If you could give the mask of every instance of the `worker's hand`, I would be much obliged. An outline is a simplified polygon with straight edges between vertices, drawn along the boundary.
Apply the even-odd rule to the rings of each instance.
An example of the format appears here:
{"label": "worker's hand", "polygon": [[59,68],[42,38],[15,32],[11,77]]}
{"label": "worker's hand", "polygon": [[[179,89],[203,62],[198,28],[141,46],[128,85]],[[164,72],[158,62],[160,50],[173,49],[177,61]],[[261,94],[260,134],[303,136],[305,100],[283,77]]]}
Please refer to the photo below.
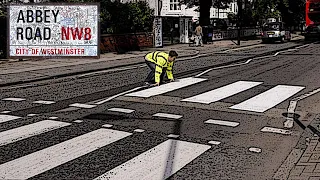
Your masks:
{"label": "worker's hand", "polygon": [[170,82],[174,82],[176,80],[172,79],[171,78]]}
{"label": "worker's hand", "polygon": [[160,85],[159,81],[158,83],[154,84],[154,86],[159,86]]}

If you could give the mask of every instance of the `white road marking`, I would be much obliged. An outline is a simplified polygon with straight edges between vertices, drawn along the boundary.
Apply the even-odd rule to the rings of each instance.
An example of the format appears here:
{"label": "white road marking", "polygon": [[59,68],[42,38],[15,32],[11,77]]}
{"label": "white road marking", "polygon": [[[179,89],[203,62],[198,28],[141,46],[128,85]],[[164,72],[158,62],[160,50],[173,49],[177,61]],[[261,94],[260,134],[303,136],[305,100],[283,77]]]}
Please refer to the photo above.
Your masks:
{"label": "white road marking", "polygon": [[40,100],[38,101],[34,101],[33,103],[41,104],[45,104],[50,105],[48,104],[53,104],[56,102],[52,101],[46,101]]}
{"label": "white road marking", "polygon": [[0,132],[0,146],[6,145],[17,141],[31,137],[37,135],[47,132],[57,129],[67,126],[72,125],[69,123],[49,120],[46,120],[27,125],[13,129],[2,132]]}
{"label": "white road marking", "polygon": [[228,126],[235,127],[239,125],[241,123],[236,122],[224,121],[218,120],[214,120],[208,119],[210,120],[205,121],[205,123],[214,124]]}
{"label": "white road marking", "polygon": [[138,90],[144,87],[145,86],[140,86],[142,87],[139,87],[126,91],[110,97],[106,99],[96,103],[95,104],[99,105],[109,101],[113,99],[128,93]]}
{"label": "white road marking", "polygon": [[210,69],[209,69],[195,76],[196,78],[202,76],[202,75],[207,73],[211,71],[212,70],[214,69],[212,68]]}
{"label": "white road marking", "polygon": [[233,83],[210,91],[191,97],[181,100],[182,101],[192,102],[208,104],[221,100],[239,93],[259,85],[263,83],[264,82],[257,82],[243,81],[240,81]]}
{"label": "white road marking", "polygon": [[57,117],[50,117],[48,119],[54,120],[59,118]]}
{"label": "white road marking", "polygon": [[96,107],[96,105],[83,104],[77,103],[72,104],[68,105],[72,107],[86,108],[88,109]]}
{"label": "white road marking", "polygon": [[293,100],[298,101],[313,95],[319,92],[320,92],[320,88],[316,89],[312,91],[302,95],[298,97],[293,99]]}
{"label": "white road marking", "polygon": [[82,120],[76,120],[72,122],[76,123],[82,123],[84,121]]}
{"label": "white road marking", "polygon": [[180,136],[175,134],[171,134],[167,136],[169,137],[167,138],[178,138]]}
{"label": "white road marking", "polygon": [[144,90],[128,94],[124,95],[126,96],[145,97],[150,97],[166,93],[172,91],[189,86],[206,80],[207,79],[189,77],[189,78],[180,79],[174,82],[173,82],[166,84],[161,85],[156,87],[152,87]]}
{"label": "white road marking", "polygon": [[211,146],[188,142],[184,141],[172,140],[170,139],[149,150],[122,164],[100,176],[94,180],[101,180],[105,179],[112,180],[159,180],[166,179],[178,171],[192,161],[209,149],[211,148]]}
{"label": "white road marking", "polygon": [[292,128],[294,123],[294,119],[293,118],[298,101],[299,101],[315,94],[320,92],[320,88],[316,89],[312,91],[295,98],[291,100],[287,110],[288,111],[288,115],[286,119],[286,122],[284,122],[284,127],[287,128]]}
{"label": "white road marking", "polygon": [[102,127],[110,128],[114,125],[108,124],[104,124],[106,125],[102,125]]}
{"label": "white road marking", "polygon": [[2,111],[1,114],[6,114],[12,112],[10,111]]}
{"label": "white road marking", "polygon": [[179,119],[183,117],[180,115],[171,114],[163,113],[157,113],[152,116],[161,117],[175,119]]}
{"label": "white road marking", "polygon": [[112,111],[126,113],[131,113],[135,111],[135,110],[120,108],[111,108],[107,110]]}
{"label": "white road marking", "polygon": [[209,141],[208,144],[217,145],[221,144],[221,142],[217,141]]}
{"label": "white road marking", "polygon": [[263,112],[277,105],[288,98],[292,96],[300,91],[306,87],[294,86],[279,85],[269,90],[254,97],[243,102],[230,107],[232,109],[244,110],[258,112]]}
{"label": "white road marking", "polygon": [[128,70],[140,68],[142,67],[146,67],[148,65],[137,65],[139,66],[126,67],[111,69],[101,71],[90,73],[88,73],[77,76],[78,78],[82,77],[91,76],[104,73],[110,72],[114,72]]}
{"label": "white road marking", "polygon": [[9,115],[0,115],[0,123],[9,121],[14,120],[21,118],[21,117]]}
{"label": "white road marking", "polygon": [[264,127],[264,128],[260,130],[263,132],[268,132],[282,134],[287,134],[285,135],[290,134],[292,133],[292,132],[288,130],[275,128],[269,127]]}
{"label": "white road marking", "polygon": [[14,101],[19,102],[20,101],[24,101],[27,99],[19,98],[6,98],[2,100],[9,101]]}
{"label": "white road marking", "polygon": [[26,116],[30,117],[35,116],[38,114],[29,114]]}
{"label": "white road marking", "polygon": [[[195,77],[199,77],[211,71],[212,70],[226,68],[236,66],[243,65],[247,64],[253,60],[255,60],[271,57],[277,56],[279,53],[289,51],[293,51],[294,49],[290,50],[288,50],[276,52],[274,55],[269,55],[258,57],[252,58],[254,59],[249,59],[247,62],[243,63],[234,64],[225,66],[223,66],[215,68],[211,68],[195,76]],[[307,45],[300,46],[295,48],[298,49],[305,46],[309,46],[309,44],[305,44]],[[226,53],[231,50],[225,50],[227,51],[219,52],[218,51],[218,55],[220,53]],[[312,42],[311,44],[313,44]]]}
{"label": "white road marking", "polygon": [[27,179],[49,170],[63,164],[73,160],[107,145],[122,139],[132,134],[130,133],[107,129],[99,129],[89,133],[79,136],[69,140],[33,153],[13,160],[6,163],[0,165],[0,178],[5,179]]}
{"label": "white road marking", "polygon": [[259,45],[255,45],[243,47],[233,49],[229,49],[222,52],[225,53],[232,51],[236,51],[240,50],[253,48],[256,47],[265,47],[265,45],[263,45],[257,44]]}
{"label": "white road marking", "polygon": [[249,151],[259,153],[261,153],[262,150],[259,148],[251,147],[253,148],[249,148]]}
{"label": "white road marking", "polygon": [[214,68],[211,68],[195,76],[195,77],[199,77],[213,70],[221,69],[226,68],[233,67],[241,65],[244,65],[249,63],[254,59],[250,59],[245,62],[243,63],[234,64],[223,66],[218,67]]}
{"label": "white road marking", "polygon": [[286,52],[295,51],[299,49],[287,49],[289,50],[280,51],[273,55],[276,56],[281,53]]}
{"label": "white road marking", "polygon": [[136,132],[141,133],[145,131],[146,130],[140,129],[135,129],[134,132]]}

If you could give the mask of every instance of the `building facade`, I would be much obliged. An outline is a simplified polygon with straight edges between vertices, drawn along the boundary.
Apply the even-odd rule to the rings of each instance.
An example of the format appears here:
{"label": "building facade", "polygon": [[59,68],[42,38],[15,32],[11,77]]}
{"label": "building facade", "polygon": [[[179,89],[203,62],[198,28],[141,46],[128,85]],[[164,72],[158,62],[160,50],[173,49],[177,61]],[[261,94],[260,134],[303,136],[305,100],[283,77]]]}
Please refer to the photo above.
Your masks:
{"label": "building facade", "polygon": [[[189,8],[188,9],[186,5],[180,3],[181,0],[121,0],[119,1],[123,3],[132,2],[142,1],[147,2],[152,9],[155,9],[155,15],[158,16],[165,16],[176,17],[185,16],[192,17],[193,21],[197,21],[199,18],[199,12],[197,11],[198,7]],[[227,19],[228,13],[232,13],[237,14],[238,10],[236,0],[233,1],[235,2],[230,3],[229,8],[227,9],[221,9],[213,8],[213,6],[210,10],[210,18],[215,19]]]}
{"label": "building facade", "polygon": [[[161,12],[161,16],[178,16],[176,17],[183,16],[189,16],[193,17],[193,21],[197,21],[199,18],[199,12],[197,12],[198,7],[188,8],[187,9],[186,5],[180,4],[180,0],[163,0],[162,5]],[[237,4],[235,0],[231,3],[230,4],[228,9],[221,9],[213,8],[213,6],[210,10],[210,18],[213,19],[227,19],[228,13],[232,13],[237,14],[238,10]]]}

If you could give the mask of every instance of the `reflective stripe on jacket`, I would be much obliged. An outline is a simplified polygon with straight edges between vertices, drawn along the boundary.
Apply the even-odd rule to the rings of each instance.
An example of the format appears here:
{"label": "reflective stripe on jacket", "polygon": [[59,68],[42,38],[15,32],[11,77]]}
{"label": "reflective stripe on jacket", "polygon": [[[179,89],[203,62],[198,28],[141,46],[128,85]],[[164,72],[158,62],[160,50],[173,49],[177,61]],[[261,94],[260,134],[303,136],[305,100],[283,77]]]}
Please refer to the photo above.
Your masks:
{"label": "reflective stripe on jacket", "polygon": [[145,56],[145,59],[156,64],[155,75],[155,82],[158,83],[160,82],[160,75],[161,75],[164,68],[166,68],[166,71],[168,79],[173,79],[173,75],[172,70],[173,66],[173,62],[169,62],[168,60],[169,54],[168,54],[164,52],[156,51],[155,52],[149,53]]}

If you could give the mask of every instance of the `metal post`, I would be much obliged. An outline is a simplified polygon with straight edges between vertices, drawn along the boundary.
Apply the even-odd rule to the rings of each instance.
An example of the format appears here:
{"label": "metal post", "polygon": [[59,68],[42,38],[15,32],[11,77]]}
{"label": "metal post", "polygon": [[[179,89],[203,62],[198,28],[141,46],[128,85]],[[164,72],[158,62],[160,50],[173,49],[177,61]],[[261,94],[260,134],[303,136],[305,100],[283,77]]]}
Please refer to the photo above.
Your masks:
{"label": "metal post", "polygon": [[241,46],[240,45],[240,41],[241,31],[241,26],[242,22],[241,24],[242,16],[242,0],[237,0],[238,12],[238,19],[237,17],[238,21],[237,25],[238,27],[238,40],[237,45]]}

